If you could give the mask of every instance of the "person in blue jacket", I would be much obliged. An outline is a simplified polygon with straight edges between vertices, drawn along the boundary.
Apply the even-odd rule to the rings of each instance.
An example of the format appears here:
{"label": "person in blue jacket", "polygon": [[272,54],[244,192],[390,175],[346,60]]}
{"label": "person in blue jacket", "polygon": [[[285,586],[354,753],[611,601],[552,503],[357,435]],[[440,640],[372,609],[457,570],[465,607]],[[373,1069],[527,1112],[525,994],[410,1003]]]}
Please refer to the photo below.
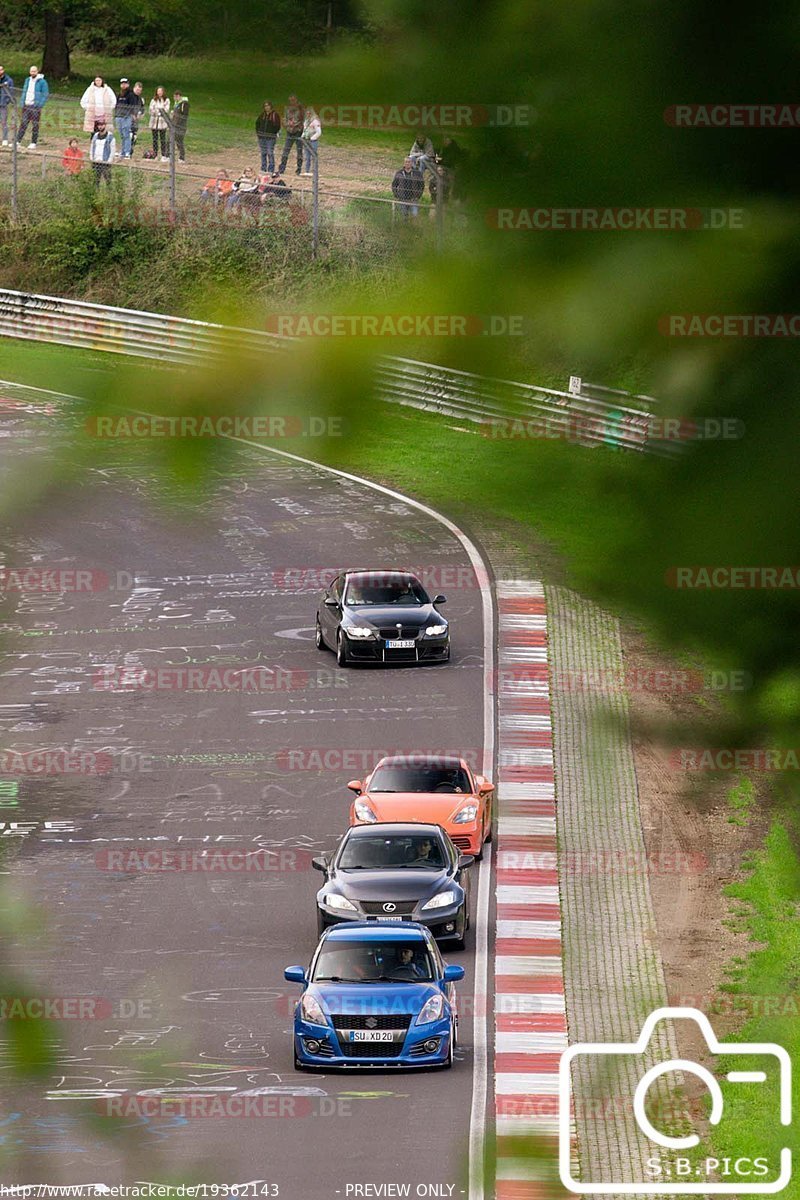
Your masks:
{"label": "person in blue jacket", "polygon": [[31,66],[28,77],[22,86],[21,95],[22,115],[18,132],[17,140],[20,145],[28,126],[32,123],[32,135],[28,150],[36,149],[39,135],[40,123],[42,110],[49,97],[49,88],[44,76],[37,66]]}
{"label": "person in blue jacket", "polygon": [[0,65],[0,132],[2,136],[2,145],[7,147],[9,143],[8,134],[8,120],[9,112],[15,103],[14,88],[14,82],[11,76],[6,73],[4,67]]}

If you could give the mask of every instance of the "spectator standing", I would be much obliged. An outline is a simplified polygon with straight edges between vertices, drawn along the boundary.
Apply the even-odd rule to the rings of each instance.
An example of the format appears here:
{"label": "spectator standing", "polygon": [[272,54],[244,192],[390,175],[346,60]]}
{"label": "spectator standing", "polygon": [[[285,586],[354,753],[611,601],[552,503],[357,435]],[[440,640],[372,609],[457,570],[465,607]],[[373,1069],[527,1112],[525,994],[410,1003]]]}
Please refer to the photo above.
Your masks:
{"label": "spectator standing", "polygon": [[121,146],[120,156],[124,160],[131,159],[134,116],[137,108],[137,99],[127,78],[121,78],[120,83],[120,88],[115,110],[115,123],[120,136]]}
{"label": "spectator standing", "polygon": [[185,163],[185,139],[189,117],[189,98],[182,95],[180,91],[174,91],[174,105],[172,111],[172,125],[176,151],[180,162]]}
{"label": "spectator standing", "polygon": [[292,146],[296,147],[297,161],[296,174],[301,174],[302,168],[302,138],[305,115],[304,109],[300,104],[297,96],[293,94],[289,97],[284,116],[284,132],[285,140],[278,173],[284,174]]}
{"label": "spectator standing", "polygon": [[435,158],[435,152],[431,139],[425,135],[424,131],[420,131],[416,136],[415,140],[409,152],[409,156],[414,167],[418,169],[424,174],[425,170],[430,168]]}
{"label": "spectator standing", "polygon": [[279,112],[275,109],[270,101],[265,101],[263,108],[256,121],[256,132],[261,155],[261,172],[275,173],[274,151],[277,138],[281,128],[281,120]]}
{"label": "spectator standing", "polygon": [[78,138],[71,138],[64,152],[62,159],[62,167],[67,176],[75,176],[79,175],[82,169],[85,156],[85,152],[79,148]]}
{"label": "spectator standing", "polygon": [[32,125],[32,135],[28,150],[36,149],[38,141],[42,111],[49,97],[49,88],[44,76],[37,66],[31,66],[28,77],[21,90],[22,115],[17,136],[17,143],[21,144],[28,125]]}
{"label": "spectator standing", "polygon": [[5,147],[9,145],[8,130],[8,118],[9,110],[15,105],[14,83],[13,78],[5,72],[5,68],[0,65],[0,131],[2,135],[2,145]]}
{"label": "spectator standing", "polygon": [[417,216],[419,211],[419,201],[424,191],[424,178],[422,173],[414,164],[411,157],[407,157],[402,168],[396,172],[392,182],[392,194],[399,203],[399,210],[404,221]]}
{"label": "spectator standing", "polygon": [[102,121],[106,125],[113,123],[117,102],[117,98],[112,88],[106,84],[103,78],[98,75],[85,91],[80,102],[81,107],[84,111],[83,131],[94,135],[97,124]]}
{"label": "spectator standing", "polygon": [[95,186],[99,188],[100,184],[103,180],[110,186],[111,180],[111,168],[116,152],[116,138],[103,120],[98,120],[90,145],[90,158],[94,174]]}
{"label": "spectator standing", "polygon": [[312,156],[316,157],[318,153],[318,144],[322,134],[321,122],[314,108],[309,106],[305,112],[302,137],[305,163],[304,175],[312,175]]}
{"label": "spectator standing", "polygon": [[149,109],[150,116],[149,125],[152,135],[153,158],[157,157],[160,151],[161,162],[169,162],[167,151],[167,132],[169,125],[170,102],[163,86],[158,86],[150,102]]}
{"label": "spectator standing", "polygon": [[131,135],[131,158],[136,144],[140,120],[144,117],[145,103],[143,96],[143,85],[141,81],[134,82],[133,91],[132,111],[133,115]]}
{"label": "spectator standing", "polygon": [[468,170],[469,158],[468,152],[459,145],[453,137],[446,136],[440,153],[438,157],[438,163],[444,168],[453,200],[456,201],[464,199],[463,179]]}

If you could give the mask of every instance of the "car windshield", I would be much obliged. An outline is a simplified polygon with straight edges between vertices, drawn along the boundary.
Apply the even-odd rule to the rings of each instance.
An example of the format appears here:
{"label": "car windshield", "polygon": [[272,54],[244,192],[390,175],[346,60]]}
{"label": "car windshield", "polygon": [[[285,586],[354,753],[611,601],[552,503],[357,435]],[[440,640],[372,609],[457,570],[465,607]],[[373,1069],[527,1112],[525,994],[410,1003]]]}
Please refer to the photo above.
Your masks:
{"label": "car windshield", "polygon": [[380,836],[376,834],[360,835],[349,838],[342,850],[337,866],[339,870],[347,871],[413,868],[440,871],[446,866],[444,848],[438,838],[422,834]]}
{"label": "car windshield", "polygon": [[437,978],[430,950],[422,940],[396,941],[349,941],[345,944],[329,941],[321,947],[313,972],[314,982],[350,982],[367,983],[390,982],[431,982]]}
{"label": "car windshield", "polygon": [[449,766],[438,766],[434,764],[388,764],[377,768],[369,784],[368,792],[461,793],[470,793],[471,785],[467,771],[459,765]]}
{"label": "car windshield", "polygon": [[345,607],[390,606],[419,607],[430,603],[430,599],[421,584],[411,577],[396,577],[390,578],[377,576],[370,578],[356,577],[348,580],[344,600]]}

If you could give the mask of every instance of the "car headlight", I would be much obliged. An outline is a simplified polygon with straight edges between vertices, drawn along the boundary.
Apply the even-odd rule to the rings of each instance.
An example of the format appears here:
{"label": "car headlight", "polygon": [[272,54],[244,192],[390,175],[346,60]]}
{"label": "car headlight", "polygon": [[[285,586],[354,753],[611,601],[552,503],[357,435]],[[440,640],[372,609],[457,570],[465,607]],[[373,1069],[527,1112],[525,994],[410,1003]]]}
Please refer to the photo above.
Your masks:
{"label": "car headlight", "polygon": [[455,890],[446,890],[433,897],[422,906],[422,910],[436,909],[454,904],[457,900],[457,896]]}
{"label": "car headlight", "polygon": [[330,893],[323,896],[323,902],[329,907],[335,909],[356,911],[355,906],[345,897],[337,893]]}
{"label": "car headlight", "polygon": [[371,639],[377,636],[375,630],[365,626],[353,625],[343,626],[344,631],[348,637],[355,639]]}
{"label": "car headlight", "polygon": [[447,624],[434,624],[426,627],[425,636],[440,636],[446,633],[448,628]]}
{"label": "car headlight", "polygon": [[377,822],[377,816],[368,804],[362,800],[356,800],[354,807],[355,816],[361,821],[367,823],[373,823]]}
{"label": "car headlight", "polygon": [[300,1009],[303,1020],[313,1024],[324,1025],[328,1024],[325,1014],[316,998],[311,994],[307,992],[302,997],[300,1003]]}
{"label": "car headlight", "polygon": [[439,1020],[443,1016],[444,1002],[444,998],[441,992],[433,995],[427,1000],[416,1019],[416,1024],[424,1024]]}
{"label": "car headlight", "polygon": [[468,803],[462,807],[454,817],[453,822],[458,824],[465,823],[470,823],[476,819],[478,812],[478,805],[474,803]]}

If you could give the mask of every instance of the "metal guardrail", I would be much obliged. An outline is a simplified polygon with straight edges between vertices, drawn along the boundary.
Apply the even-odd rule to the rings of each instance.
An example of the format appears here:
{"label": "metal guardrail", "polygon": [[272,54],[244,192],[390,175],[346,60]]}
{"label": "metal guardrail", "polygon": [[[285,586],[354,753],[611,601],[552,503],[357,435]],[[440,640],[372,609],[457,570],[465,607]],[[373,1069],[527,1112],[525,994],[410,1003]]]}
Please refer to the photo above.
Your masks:
{"label": "metal guardrail", "polygon": [[[385,356],[379,359],[376,370],[376,395],[384,402],[403,405],[473,423],[489,438],[559,438],[590,446],[611,446],[662,455],[668,451],[651,437],[654,399],[585,384],[579,394],[502,379],[489,378],[411,359]],[[206,362],[226,351],[248,355],[282,351],[299,340],[258,330],[231,327],[167,315],[94,304],[88,302],[0,289],[0,336],[47,342],[73,347],[165,360],[185,365]],[[612,394],[620,400],[602,398]]]}

